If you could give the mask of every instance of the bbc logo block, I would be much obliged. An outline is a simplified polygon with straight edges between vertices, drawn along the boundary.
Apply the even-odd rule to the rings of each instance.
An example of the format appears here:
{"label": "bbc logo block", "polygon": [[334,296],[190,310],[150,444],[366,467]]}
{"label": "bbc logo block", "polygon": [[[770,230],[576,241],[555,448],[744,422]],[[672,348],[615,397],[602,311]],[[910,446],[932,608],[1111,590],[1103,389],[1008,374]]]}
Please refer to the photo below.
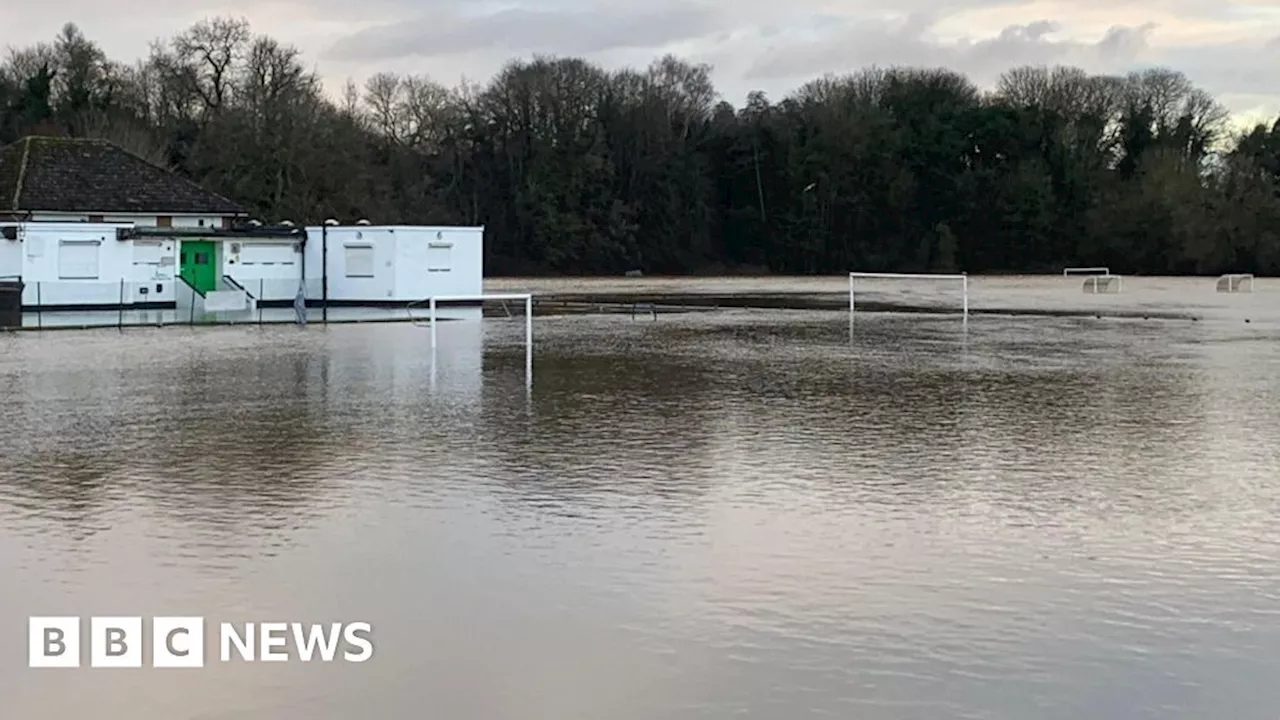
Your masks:
{"label": "bbc logo block", "polygon": [[90,622],[90,654],[92,667],[137,668],[142,666],[142,655],[140,642],[142,635],[142,617],[91,617]]}
{"label": "bbc logo block", "polygon": [[29,621],[29,666],[44,668],[71,668],[80,666],[80,617],[31,617]]}
{"label": "bbc logo block", "polygon": [[152,667],[169,668],[199,668],[204,666],[204,619],[200,617],[157,617],[152,619]]}
{"label": "bbc logo block", "polygon": [[[30,617],[29,622],[29,668],[75,668],[81,665],[82,645],[88,645],[90,668],[143,668],[143,617],[89,617],[87,642],[82,643],[80,617]],[[199,617],[155,617],[151,623],[151,658],[153,667],[174,668],[198,668],[204,666],[204,619]]]}
{"label": "bbc logo block", "polygon": [[[87,625],[79,617],[30,617],[29,622],[29,666],[33,668],[78,668],[86,654],[92,668],[142,668],[148,647],[151,668],[203,668],[206,660],[205,618],[199,617],[153,617],[147,622],[141,617],[97,616],[88,618]],[[335,662],[364,663],[373,656],[372,626],[367,622],[342,623],[252,622],[239,624],[223,622],[218,624],[211,643],[218,648],[217,662]]]}

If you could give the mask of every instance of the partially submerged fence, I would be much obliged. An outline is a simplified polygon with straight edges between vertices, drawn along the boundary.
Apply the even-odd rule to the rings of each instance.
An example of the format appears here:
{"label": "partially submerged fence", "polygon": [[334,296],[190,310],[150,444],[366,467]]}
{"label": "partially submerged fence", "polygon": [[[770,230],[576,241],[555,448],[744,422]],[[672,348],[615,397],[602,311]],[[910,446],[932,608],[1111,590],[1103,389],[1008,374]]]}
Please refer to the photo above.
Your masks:
{"label": "partially submerged fence", "polygon": [[[309,324],[410,321],[425,319],[427,300],[407,304],[402,302],[374,304],[328,302],[318,299],[321,295],[320,280],[308,281],[304,287],[307,299],[305,310],[296,302],[299,286],[297,281],[265,280],[232,280],[223,277],[213,291],[200,291],[180,279],[142,282],[31,282],[22,287],[21,323],[0,323],[0,327],[35,329],[134,327],[185,325],[297,324],[301,320]],[[446,319],[471,315],[454,311],[452,302],[440,309],[439,318]],[[482,304],[498,296],[485,295],[472,304]]]}

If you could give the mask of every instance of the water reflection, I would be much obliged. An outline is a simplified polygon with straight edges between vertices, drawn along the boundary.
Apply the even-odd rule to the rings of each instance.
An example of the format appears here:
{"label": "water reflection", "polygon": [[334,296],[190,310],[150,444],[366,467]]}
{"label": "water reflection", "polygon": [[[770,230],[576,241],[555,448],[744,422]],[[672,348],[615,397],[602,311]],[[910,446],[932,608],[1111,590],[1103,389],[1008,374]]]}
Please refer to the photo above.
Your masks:
{"label": "water reflection", "polygon": [[522,323],[445,324],[434,364],[425,328],[410,326],[137,331],[1,339],[0,374],[11,400],[0,407],[0,574],[14,580],[0,600],[0,645],[21,647],[26,614],[175,612],[253,619],[370,619],[380,629],[377,661],[360,668],[218,666],[178,677],[149,669],[103,681],[91,673],[31,673],[14,653],[0,661],[0,690],[15,718],[151,718],[417,716],[425,706],[448,718],[616,718],[834,715],[841,717],[1267,717],[1279,699],[1269,679],[1280,656],[1280,542],[1272,527],[1280,505],[1280,429],[1275,346],[1259,335],[1204,325],[1043,319],[898,316],[861,317],[851,347],[844,313],[720,312],[633,323],[623,316],[540,321],[533,391],[525,386]]}

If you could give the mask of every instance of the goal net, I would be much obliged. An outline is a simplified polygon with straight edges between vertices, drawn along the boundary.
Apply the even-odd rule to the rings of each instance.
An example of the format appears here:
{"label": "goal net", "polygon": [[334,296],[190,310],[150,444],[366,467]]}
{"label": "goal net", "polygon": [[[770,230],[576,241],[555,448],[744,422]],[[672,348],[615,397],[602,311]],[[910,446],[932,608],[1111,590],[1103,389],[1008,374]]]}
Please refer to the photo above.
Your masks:
{"label": "goal net", "polygon": [[1122,278],[1120,276],[1108,275],[1087,277],[1083,284],[1083,292],[1090,294],[1110,294],[1122,292],[1123,288]]}
{"label": "goal net", "polygon": [[1228,274],[1220,277],[1217,282],[1217,292],[1235,293],[1240,292],[1253,292],[1253,284],[1254,276],[1251,274]]}

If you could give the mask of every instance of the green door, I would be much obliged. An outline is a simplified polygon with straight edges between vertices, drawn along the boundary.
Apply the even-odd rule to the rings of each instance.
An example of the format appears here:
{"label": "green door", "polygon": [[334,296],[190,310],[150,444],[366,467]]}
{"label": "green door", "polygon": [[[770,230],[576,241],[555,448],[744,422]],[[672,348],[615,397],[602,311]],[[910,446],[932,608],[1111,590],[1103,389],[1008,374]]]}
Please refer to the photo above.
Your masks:
{"label": "green door", "polygon": [[180,277],[201,293],[206,293],[217,289],[218,273],[215,261],[216,242],[199,239],[198,241],[181,241],[180,246],[179,271]]}

